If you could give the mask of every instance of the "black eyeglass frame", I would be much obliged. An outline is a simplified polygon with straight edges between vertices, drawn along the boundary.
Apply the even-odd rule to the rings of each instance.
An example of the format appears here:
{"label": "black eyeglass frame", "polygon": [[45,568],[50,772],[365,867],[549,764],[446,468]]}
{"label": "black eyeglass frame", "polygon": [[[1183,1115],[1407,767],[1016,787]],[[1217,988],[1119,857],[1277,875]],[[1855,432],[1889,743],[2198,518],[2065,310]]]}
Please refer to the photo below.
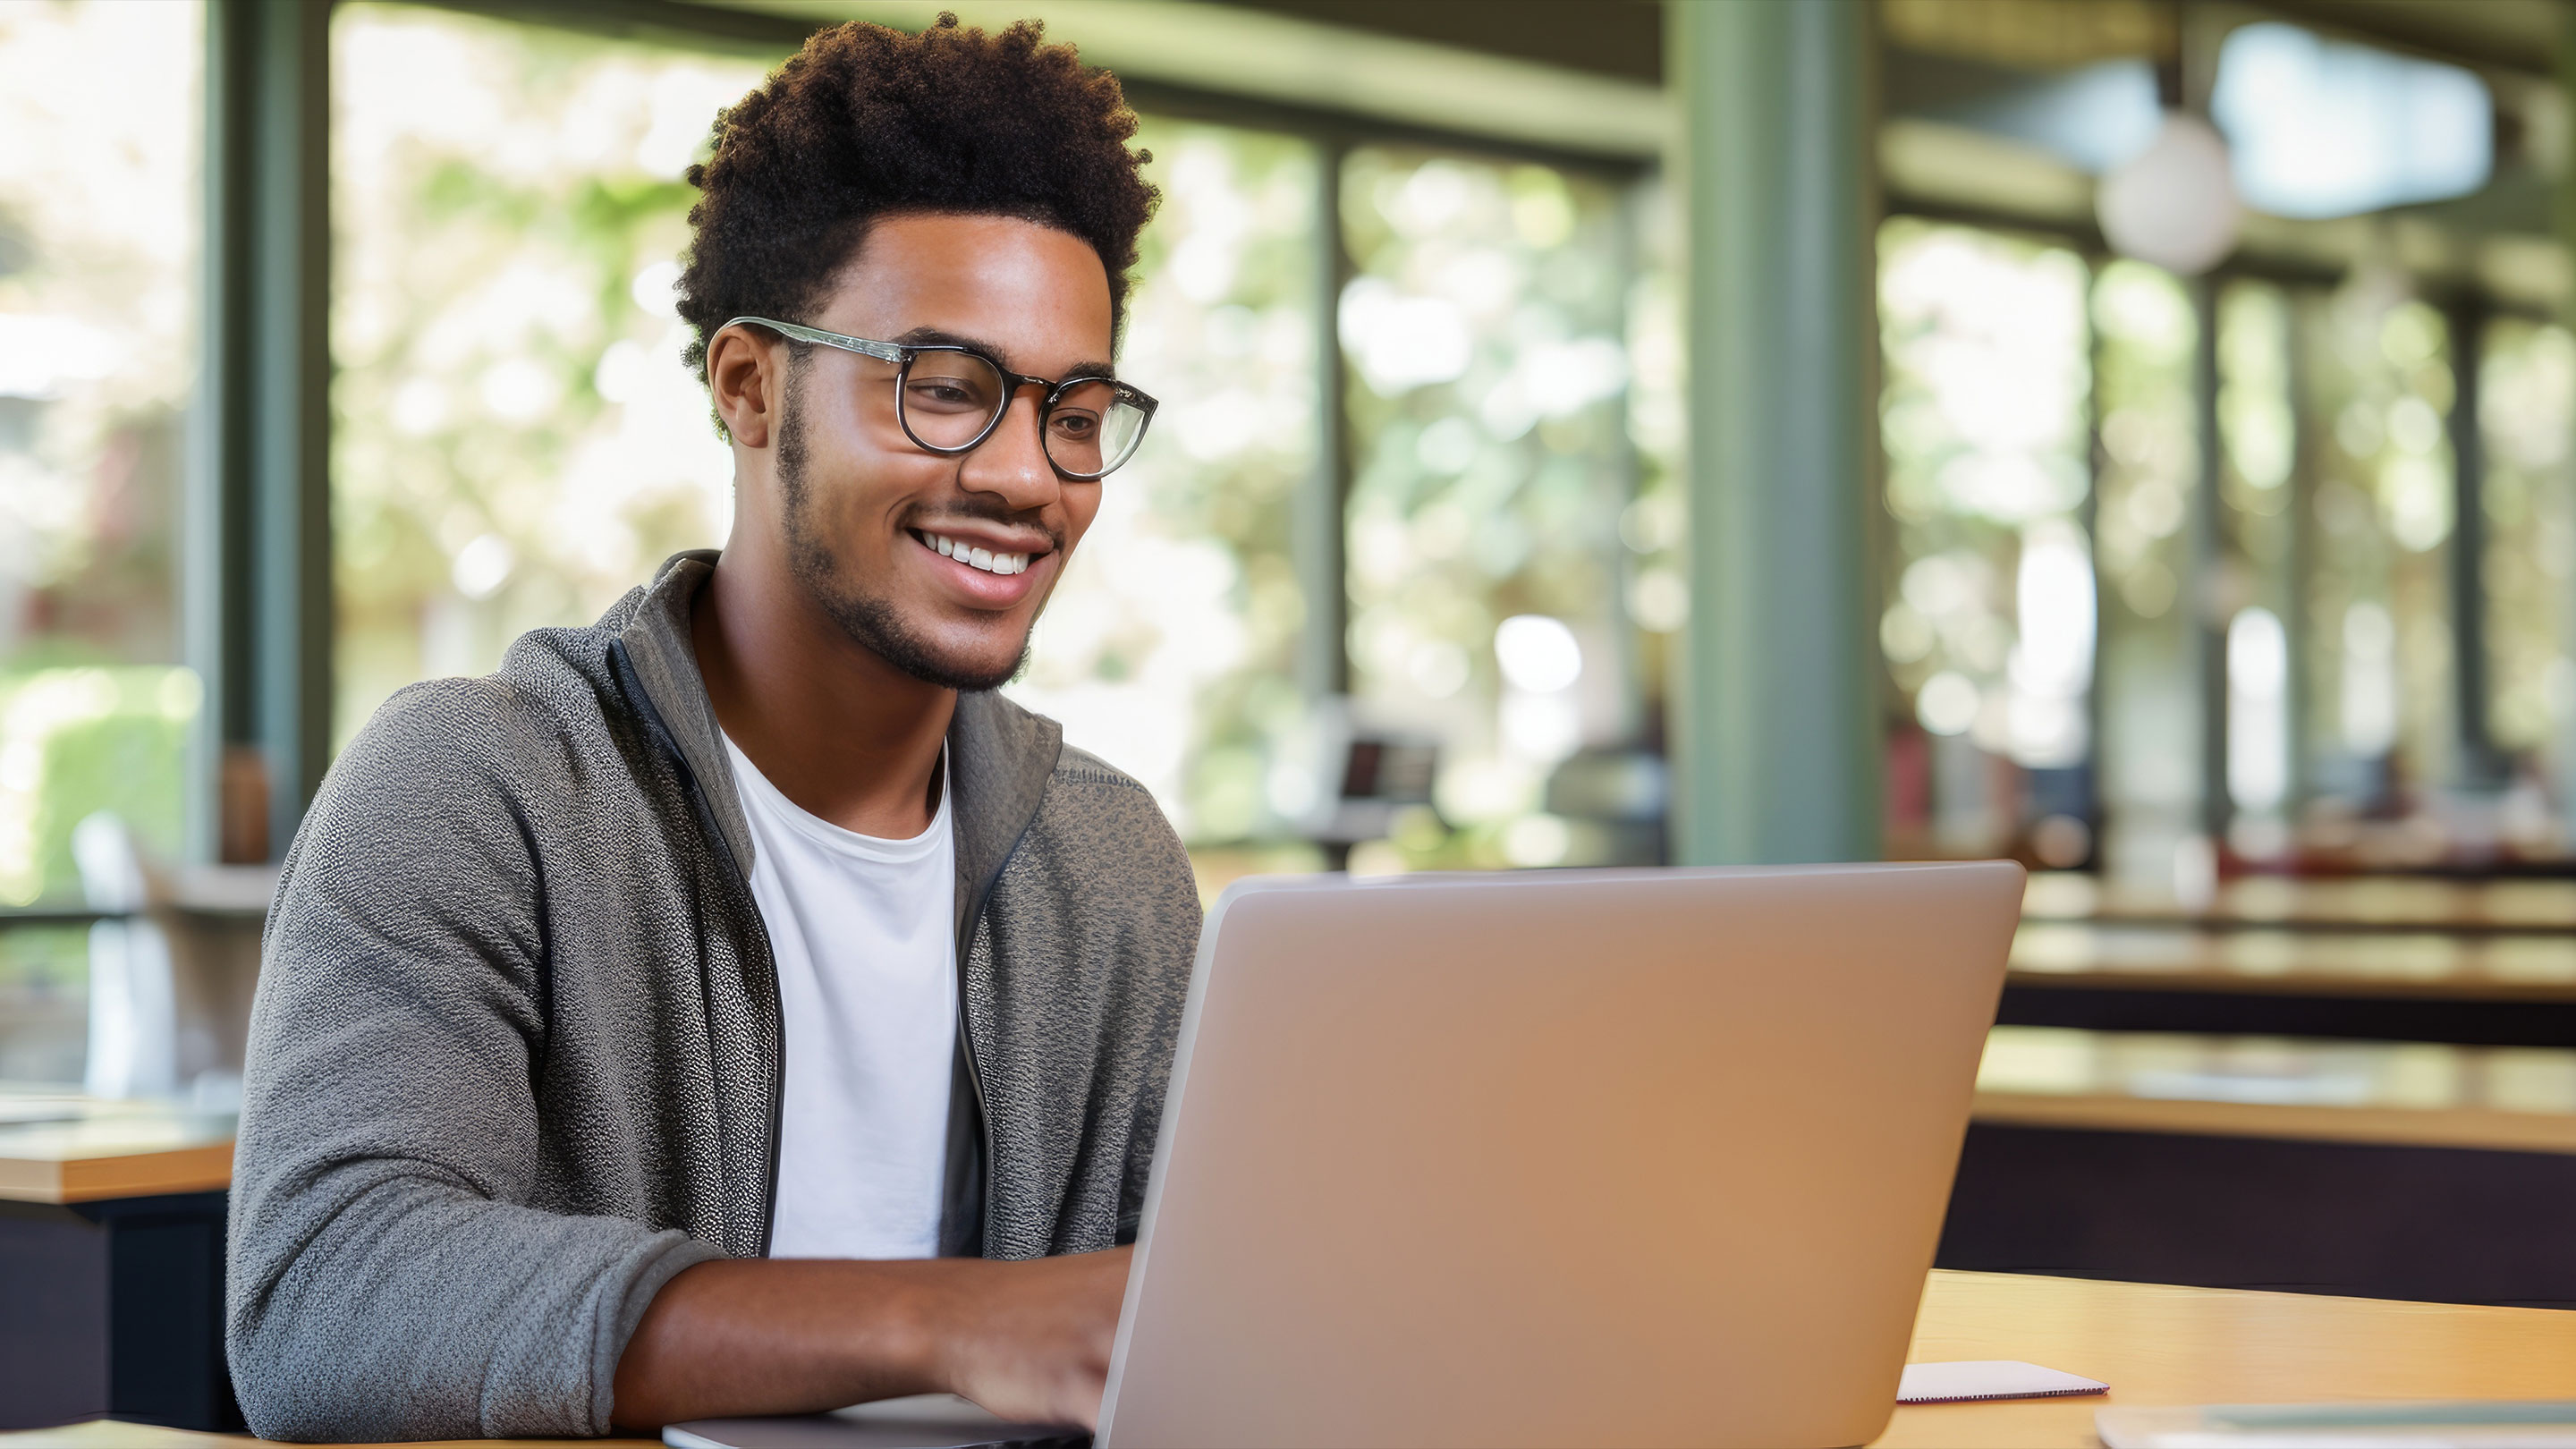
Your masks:
{"label": "black eyeglass frame", "polygon": [[[907,438],[915,445],[938,456],[963,456],[989,440],[1010,412],[1010,402],[1023,388],[1036,387],[1045,390],[1038,417],[1042,453],[1061,476],[1078,481],[1098,481],[1120,467],[1139,450],[1159,405],[1154,397],[1116,378],[1082,375],[1056,380],[1014,373],[981,349],[947,343],[899,344],[866,339],[756,316],[738,316],[723,324],[727,328],[740,325],[764,327],[791,339],[836,348],[897,365],[895,415]],[[990,367],[1005,383],[1000,405],[973,439],[961,445],[944,446],[927,442],[912,428],[903,400],[911,366],[919,356],[931,353],[964,354]],[[1100,470],[1088,473],[1064,467],[1046,445],[1046,424],[1065,393],[1084,384],[1104,384],[1113,389],[1116,400],[1137,408],[1144,417],[1126,450]]]}

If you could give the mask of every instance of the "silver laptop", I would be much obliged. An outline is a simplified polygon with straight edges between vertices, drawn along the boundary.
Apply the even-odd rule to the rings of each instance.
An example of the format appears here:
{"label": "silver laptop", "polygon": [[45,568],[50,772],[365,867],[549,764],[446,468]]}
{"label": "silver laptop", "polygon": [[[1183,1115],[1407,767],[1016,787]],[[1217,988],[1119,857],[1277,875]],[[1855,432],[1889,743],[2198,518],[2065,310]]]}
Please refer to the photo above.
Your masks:
{"label": "silver laptop", "polygon": [[[1891,1412],[1923,1278],[1930,1265],[2021,898],[2019,867],[1988,863],[1247,880],[1228,888],[1204,932],[1100,1421],[1104,1449],[1397,1445],[1856,1446],[1877,1436]],[[666,1431],[671,1444],[736,1449],[848,1449],[1060,1441],[1065,1429],[1002,1424],[958,1401],[912,1400],[802,1419],[706,1421]]]}

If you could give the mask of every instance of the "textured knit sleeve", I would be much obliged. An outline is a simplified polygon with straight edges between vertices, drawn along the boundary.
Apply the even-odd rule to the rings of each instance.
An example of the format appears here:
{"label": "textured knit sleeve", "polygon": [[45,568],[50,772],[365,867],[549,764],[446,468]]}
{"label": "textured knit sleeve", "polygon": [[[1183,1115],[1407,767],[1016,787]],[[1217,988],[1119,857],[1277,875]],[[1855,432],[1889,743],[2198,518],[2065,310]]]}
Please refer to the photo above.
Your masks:
{"label": "textured knit sleeve", "polygon": [[531,1204],[543,1152],[530,1068],[545,1046],[543,877],[502,761],[528,758],[525,714],[508,708],[497,681],[447,681],[406,690],[379,713],[335,766],[290,850],[267,931],[250,1041],[229,1231],[227,1351],[249,1426],[269,1438],[362,1440],[606,1433],[614,1365],[646,1304],[671,1275],[720,1253],[681,1234],[618,1218],[562,1215]]}
{"label": "textured knit sleeve", "polygon": [[1140,888],[1130,897],[1141,907],[1136,950],[1146,964],[1135,996],[1151,1022],[1129,1136],[1115,1241],[1124,1244],[1136,1242],[1170,1084],[1178,1035],[1203,923],[1198,887],[1187,853],[1166,818],[1148,803],[1141,809],[1138,827]]}

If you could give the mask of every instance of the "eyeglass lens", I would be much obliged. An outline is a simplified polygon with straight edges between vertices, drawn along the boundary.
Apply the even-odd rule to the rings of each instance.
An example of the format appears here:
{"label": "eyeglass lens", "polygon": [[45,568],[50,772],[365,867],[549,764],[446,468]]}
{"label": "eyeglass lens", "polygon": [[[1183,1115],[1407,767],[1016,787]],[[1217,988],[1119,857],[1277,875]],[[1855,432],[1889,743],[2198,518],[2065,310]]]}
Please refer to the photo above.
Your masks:
{"label": "eyeglass lens", "polygon": [[[934,449],[959,450],[976,443],[1011,400],[1007,385],[997,368],[981,357],[965,352],[925,351],[915,355],[899,391],[903,426],[919,442]],[[1052,465],[1068,474],[1095,478],[1122,464],[1141,439],[1148,414],[1121,398],[1117,388],[1106,381],[1084,381],[1063,390],[1047,417],[1042,442]]]}

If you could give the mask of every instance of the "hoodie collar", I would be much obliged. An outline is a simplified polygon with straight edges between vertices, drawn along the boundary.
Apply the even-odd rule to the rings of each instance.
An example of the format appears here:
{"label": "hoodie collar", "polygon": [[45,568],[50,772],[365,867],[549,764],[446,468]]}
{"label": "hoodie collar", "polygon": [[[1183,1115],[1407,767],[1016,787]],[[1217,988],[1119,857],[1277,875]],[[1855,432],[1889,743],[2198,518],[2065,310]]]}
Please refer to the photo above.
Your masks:
{"label": "hoodie collar", "polygon": [[[960,931],[1033,818],[1062,750],[1061,726],[992,692],[960,693],[947,737],[958,884],[956,911]],[[691,610],[719,557],[716,550],[692,550],[667,560],[616,638],[638,682],[695,781],[719,832],[747,882],[755,851],[717,719],[698,667],[691,635]]]}

